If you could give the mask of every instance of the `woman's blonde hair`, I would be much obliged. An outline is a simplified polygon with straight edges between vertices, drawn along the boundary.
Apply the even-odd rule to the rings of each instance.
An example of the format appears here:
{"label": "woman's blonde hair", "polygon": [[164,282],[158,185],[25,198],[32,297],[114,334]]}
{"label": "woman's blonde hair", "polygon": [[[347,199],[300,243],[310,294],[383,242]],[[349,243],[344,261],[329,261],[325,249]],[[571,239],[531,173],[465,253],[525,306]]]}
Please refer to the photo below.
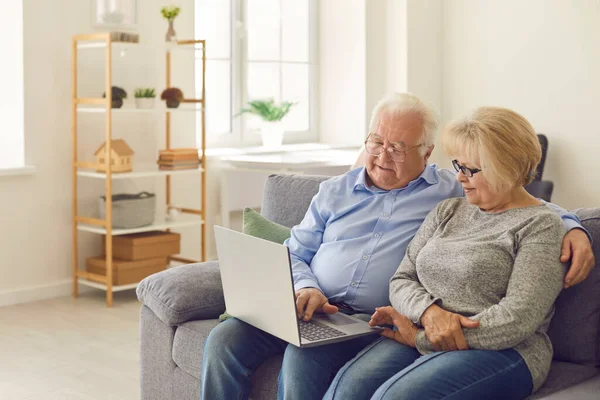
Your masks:
{"label": "woman's blonde hair", "polygon": [[467,157],[470,161],[479,165],[486,180],[495,192],[506,191],[518,186],[524,186],[531,182],[535,176],[537,166],[541,158],[541,147],[535,131],[531,125],[523,116],[509,109],[496,107],[482,107],[476,109],[464,118],[452,122],[446,126],[442,133],[442,146],[446,154],[453,158],[460,156]]}

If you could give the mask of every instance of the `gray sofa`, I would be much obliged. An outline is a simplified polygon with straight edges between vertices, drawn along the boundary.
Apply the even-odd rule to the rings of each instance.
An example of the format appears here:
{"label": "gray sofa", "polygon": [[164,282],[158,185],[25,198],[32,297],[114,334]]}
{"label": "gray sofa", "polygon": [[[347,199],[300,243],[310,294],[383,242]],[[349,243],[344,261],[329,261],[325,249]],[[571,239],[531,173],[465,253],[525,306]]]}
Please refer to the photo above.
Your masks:
{"label": "gray sofa", "polygon": [[[140,283],[137,290],[138,298],[143,304],[141,311],[141,393],[144,400],[159,400],[172,399],[183,400],[199,398],[203,345],[211,329],[219,323],[217,318],[225,309],[218,264],[215,261],[178,267],[150,276]],[[589,278],[583,283],[573,288],[562,292],[556,304],[556,313],[549,331],[555,350],[554,362],[546,383],[531,399],[600,399],[600,268],[595,268]],[[262,214],[271,220],[290,227],[296,224],[302,219],[311,199],[317,191],[319,183],[326,177],[273,175],[268,178],[265,188]],[[253,399],[275,399],[277,377],[282,357],[274,357],[265,361],[254,376]],[[593,234],[595,259],[600,261],[600,208],[576,210],[584,225]]]}

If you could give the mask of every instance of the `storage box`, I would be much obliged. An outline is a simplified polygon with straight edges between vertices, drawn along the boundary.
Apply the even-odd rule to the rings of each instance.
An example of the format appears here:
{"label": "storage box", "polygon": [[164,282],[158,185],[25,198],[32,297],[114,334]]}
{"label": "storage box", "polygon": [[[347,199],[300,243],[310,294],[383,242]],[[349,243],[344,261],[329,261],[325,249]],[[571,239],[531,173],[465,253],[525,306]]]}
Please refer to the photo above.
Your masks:
{"label": "storage box", "polygon": [[[167,265],[167,258],[163,257],[134,261],[128,261],[117,259],[113,259],[112,267],[113,271],[113,285],[125,285],[139,282],[146,277],[152,274],[165,270]],[[86,268],[87,272],[106,276],[106,262],[105,257],[91,257],[86,260]]]}
{"label": "storage box", "polygon": [[164,258],[172,255],[180,253],[180,234],[171,232],[159,231],[145,232],[127,235],[113,236],[113,257],[125,260],[139,260],[160,257]]}
{"label": "storage box", "polygon": [[[112,227],[128,229],[150,225],[154,222],[156,209],[156,198],[155,194],[144,192],[136,194],[116,194],[112,196]],[[99,216],[102,220],[106,219],[106,196],[100,196],[98,203]]]}

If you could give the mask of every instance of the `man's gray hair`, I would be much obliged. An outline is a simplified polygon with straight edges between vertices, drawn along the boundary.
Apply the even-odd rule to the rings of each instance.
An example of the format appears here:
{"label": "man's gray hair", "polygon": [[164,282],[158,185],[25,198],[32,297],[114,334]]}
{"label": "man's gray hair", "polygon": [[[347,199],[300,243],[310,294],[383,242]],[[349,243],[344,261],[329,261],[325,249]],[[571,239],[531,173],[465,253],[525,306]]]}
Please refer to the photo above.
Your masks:
{"label": "man's gray hair", "polygon": [[405,93],[393,93],[386,96],[375,106],[373,110],[369,127],[369,132],[375,132],[381,115],[384,113],[392,117],[403,114],[418,114],[423,120],[423,145],[420,151],[420,155],[425,155],[429,147],[435,143],[435,137],[438,126],[438,115],[432,108],[421,100],[415,95],[406,91]]}

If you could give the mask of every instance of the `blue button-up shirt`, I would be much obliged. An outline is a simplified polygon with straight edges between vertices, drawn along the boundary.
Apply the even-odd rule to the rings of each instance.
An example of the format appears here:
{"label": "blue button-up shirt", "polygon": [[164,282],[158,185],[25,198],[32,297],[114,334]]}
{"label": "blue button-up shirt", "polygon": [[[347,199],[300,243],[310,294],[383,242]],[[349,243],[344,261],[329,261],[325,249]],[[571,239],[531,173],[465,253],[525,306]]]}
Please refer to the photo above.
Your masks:
{"label": "blue button-up shirt", "polygon": [[[319,288],[331,302],[344,302],[358,312],[373,313],[376,307],[389,305],[389,281],[403,258],[408,244],[419,228],[427,215],[443,199],[464,196],[463,188],[456,180],[456,174],[452,171],[440,169],[435,165],[427,165],[422,174],[403,188],[387,191],[368,184],[366,170],[362,167],[321,183],[319,191],[312,201],[303,221],[292,229],[290,238],[285,243],[290,250],[295,290],[307,287]],[[575,215],[559,210],[568,228],[580,227],[578,219]]]}

